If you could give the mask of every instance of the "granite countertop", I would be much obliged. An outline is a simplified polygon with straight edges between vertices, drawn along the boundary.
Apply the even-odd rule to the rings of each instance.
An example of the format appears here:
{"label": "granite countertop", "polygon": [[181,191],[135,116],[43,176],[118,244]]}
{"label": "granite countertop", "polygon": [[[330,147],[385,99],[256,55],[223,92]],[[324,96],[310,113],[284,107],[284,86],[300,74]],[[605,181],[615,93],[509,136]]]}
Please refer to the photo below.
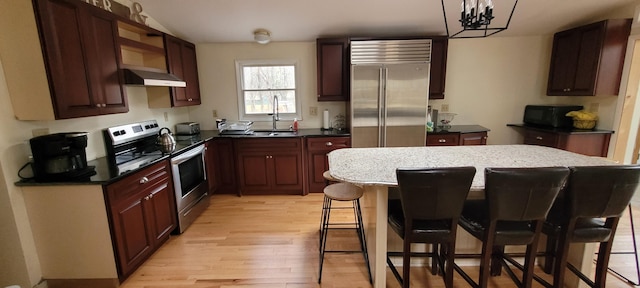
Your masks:
{"label": "granite countertop", "polygon": [[348,148],[336,150],[329,153],[329,170],[332,176],[340,180],[360,185],[376,185],[393,186],[397,185],[395,170],[401,167],[441,167],[474,166],[477,170],[471,189],[478,191],[484,189],[484,167],[538,167],[561,166],[586,166],[609,165],[613,163],[605,158],[587,156],[553,148],[531,145],[478,145],[476,146],[437,146],[415,147],[379,148]]}
{"label": "granite countertop", "polygon": [[83,178],[61,182],[37,182],[33,179],[29,180],[22,180],[14,183],[18,186],[40,186],[63,185],[105,185],[119,180],[144,168],[183,153],[193,147],[204,143],[215,138],[266,138],[289,137],[308,137],[349,136],[349,130],[324,130],[317,128],[315,129],[301,129],[295,133],[288,133],[275,136],[266,136],[266,134],[252,135],[220,135],[217,130],[202,130],[199,135],[195,135],[190,137],[182,137],[178,135],[174,135],[177,141],[176,148],[172,153],[160,156],[160,157],[140,168],[123,173],[119,173],[115,165],[109,157],[101,157],[87,162],[87,165],[95,167],[96,174],[87,178]]}
{"label": "granite countertop", "polygon": [[567,134],[611,134],[615,132],[611,130],[591,129],[587,129],[565,128],[559,128],[540,126],[533,125],[527,124],[506,124],[510,127],[522,128],[539,131],[546,132],[558,133]]}
{"label": "granite countertop", "polygon": [[491,130],[489,129],[479,125],[451,125],[451,127],[447,129],[443,129],[442,127],[438,127],[431,132],[427,132],[427,134],[436,134],[457,133],[468,133],[483,132],[487,132]]}

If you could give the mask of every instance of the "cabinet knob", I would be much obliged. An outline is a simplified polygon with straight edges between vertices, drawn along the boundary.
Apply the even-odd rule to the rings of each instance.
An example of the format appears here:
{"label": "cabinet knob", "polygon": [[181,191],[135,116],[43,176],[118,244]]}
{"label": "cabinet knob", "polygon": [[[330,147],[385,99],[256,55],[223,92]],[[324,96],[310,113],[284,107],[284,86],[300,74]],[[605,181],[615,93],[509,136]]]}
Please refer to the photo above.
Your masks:
{"label": "cabinet knob", "polygon": [[543,140],[543,137],[539,136],[537,136],[536,139],[539,140]]}
{"label": "cabinet knob", "polygon": [[326,142],[325,145],[329,147],[333,146],[333,143],[331,142]]}
{"label": "cabinet knob", "polygon": [[192,98],[188,98],[188,101],[191,102],[194,100]]}
{"label": "cabinet knob", "polygon": [[150,180],[146,177],[142,177],[139,182],[140,184],[144,184],[148,182]]}
{"label": "cabinet knob", "polygon": [[489,138],[486,136],[484,136],[483,139],[485,139],[485,140]]}
{"label": "cabinet knob", "polygon": [[150,197],[149,196],[145,196],[143,199],[148,201],[149,199],[150,201]]}
{"label": "cabinet knob", "polygon": [[438,142],[441,143],[446,143],[446,140],[444,139],[439,139]]}

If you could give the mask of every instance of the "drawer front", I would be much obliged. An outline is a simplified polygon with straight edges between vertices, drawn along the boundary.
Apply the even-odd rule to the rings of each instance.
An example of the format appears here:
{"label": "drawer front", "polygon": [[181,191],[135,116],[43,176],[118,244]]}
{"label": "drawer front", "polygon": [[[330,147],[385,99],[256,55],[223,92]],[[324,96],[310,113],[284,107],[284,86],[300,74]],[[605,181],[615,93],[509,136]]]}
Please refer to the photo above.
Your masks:
{"label": "drawer front", "polygon": [[302,138],[296,137],[294,138],[265,138],[243,139],[234,139],[234,143],[239,150],[236,151],[241,151],[247,149],[253,151],[295,151],[299,151],[302,145],[301,142]]}
{"label": "drawer front", "polygon": [[170,176],[168,159],[166,160],[144,169],[131,175],[126,177],[121,180],[109,185],[106,187],[109,200],[111,204],[132,197],[145,190],[145,188],[150,187],[164,181],[168,181]]}
{"label": "drawer front", "polygon": [[460,135],[457,133],[449,133],[445,134],[427,134],[427,138],[426,143],[427,146],[455,146],[459,145],[459,140]]}
{"label": "drawer front", "polygon": [[348,148],[351,146],[350,142],[350,137],[320,137],[316,138],[307,138],[307,149],[310,151],[329,151],[342,148]]}
{"label": "drawer front", "polygon": [[558,135],[554,133],[552,133],[539,131],[527,130],[525,134],[524,144],[544,146],[551,147],[557,147]]}

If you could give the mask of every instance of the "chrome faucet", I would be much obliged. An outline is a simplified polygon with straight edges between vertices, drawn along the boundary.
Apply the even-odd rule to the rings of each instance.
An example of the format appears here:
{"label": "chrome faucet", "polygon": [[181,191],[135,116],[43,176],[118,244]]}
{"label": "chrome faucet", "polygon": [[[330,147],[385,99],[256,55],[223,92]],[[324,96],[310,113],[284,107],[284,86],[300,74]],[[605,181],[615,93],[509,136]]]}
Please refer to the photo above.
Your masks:
{"label": "chrome faucet", "polygon": [[279,103],[277,95],[274,95],[273,98],[273,104],[272,123],[272,130],[275,131],[277,130],[277,127],[276,122],[280,120],[279,117],[279,112],[278,105]]}

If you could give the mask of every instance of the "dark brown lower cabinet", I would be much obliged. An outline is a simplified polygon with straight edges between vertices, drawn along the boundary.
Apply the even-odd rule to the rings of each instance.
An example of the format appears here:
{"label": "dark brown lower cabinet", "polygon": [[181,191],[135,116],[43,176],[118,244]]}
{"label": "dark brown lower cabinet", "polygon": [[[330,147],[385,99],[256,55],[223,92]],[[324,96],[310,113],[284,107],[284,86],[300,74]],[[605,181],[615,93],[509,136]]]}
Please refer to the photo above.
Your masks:
{"label": "dark brown lower cabinet", "polygon": [[263,139],[256,138],[250,139],[235,139],[236,165],[238,180],[239,195],[252,194],[297,194],[301,195],[306,194],[303,183],[304,179],[303,165],[302,140],[301,136],[295,138],[291,138],[273,139],[275,138]]}
{"label": "dark brown lower cabinet", "polygon": [[475,132],[465,133],[455,132],[447,133],[427,134],[426,146],[451,146],[474,145],[486,145],[488,136],[486,130],[481,132]]}
{"label": "dark brown lower cabinet", "polygon": [[132,273],[156,250],[167,240],[177,224],[175,202],[175,198],[168,161],[163,161],[105,187],[110,215],[112,236],[116,253],[116,261],[118,265],[118,275],[121,281]]}
{"label": "dark brown lower cabinet", "polygon": [[216,189],[211,193],[220,194],[237,194],[239,193],[237,188],[235,162],[236,160],[232,138],[215,138],[213,140],[215,157],[214,177],[216,177]]}
{"label": "dark brown lower cabinet", "polygon": [[538,145],[557,148],[585,155],[605,157],[607,156],[611,133],[593,133],[589,132],[579,133],[565,133],[549,131],[532,130],[526,129],[524,133],[524,144]]}
{"label": "dark brown lower cabinet", "polygon": [[351,147],[351,142],[350,137],[315,137],[306,139],[308,175],[308,192],[323,192],[325,185],[325,181],[323,175],[323,173],[329,169],[327,154],[332,151],[338,149]]}

